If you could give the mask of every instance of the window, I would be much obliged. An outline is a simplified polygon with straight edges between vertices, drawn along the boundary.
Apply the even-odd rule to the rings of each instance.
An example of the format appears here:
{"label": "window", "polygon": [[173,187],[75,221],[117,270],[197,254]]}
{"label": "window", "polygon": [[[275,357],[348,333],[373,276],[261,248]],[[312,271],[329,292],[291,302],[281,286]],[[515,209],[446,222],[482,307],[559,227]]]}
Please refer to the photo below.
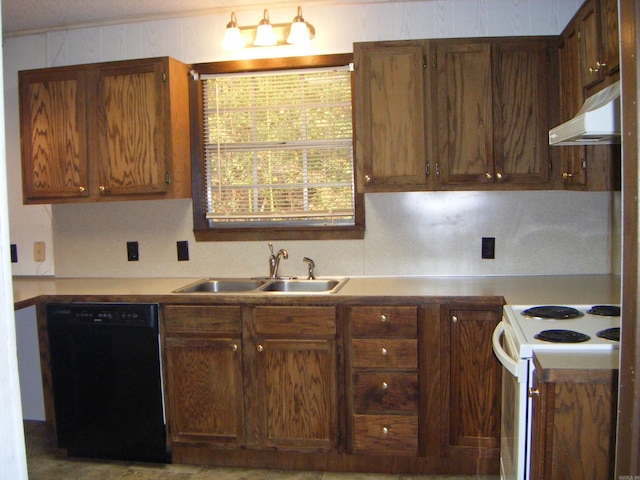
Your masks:
{"label": "window", "polygon": [[[228,62],[195,66],[199,75],[191,92],[198,102],[198,117],[192,124],[198,133],[194,149],[194,229],[197,240],[267,239],[362,238],[363,222],[362,196],[355,193],[353,144],[352,73],[349,64],[351,55],[327,56],[253,61],[253,68],[247,68],[247,62]],[[284,61],[287,65],[276,69],[270,63]]]}

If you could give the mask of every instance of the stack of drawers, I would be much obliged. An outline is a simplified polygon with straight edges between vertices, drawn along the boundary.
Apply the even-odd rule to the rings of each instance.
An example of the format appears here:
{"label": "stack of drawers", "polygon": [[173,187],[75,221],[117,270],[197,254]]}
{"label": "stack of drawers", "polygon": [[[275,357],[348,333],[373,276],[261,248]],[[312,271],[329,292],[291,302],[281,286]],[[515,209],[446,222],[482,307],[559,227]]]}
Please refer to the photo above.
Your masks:
{"label": "stack of drawers", "polygon": [[417,306],[358,306],[351,309],[351,358],[352,404],[351,412],[353,429],[352,447],[354,453],[393,454],[416,455],[418,451],[418,365]]}

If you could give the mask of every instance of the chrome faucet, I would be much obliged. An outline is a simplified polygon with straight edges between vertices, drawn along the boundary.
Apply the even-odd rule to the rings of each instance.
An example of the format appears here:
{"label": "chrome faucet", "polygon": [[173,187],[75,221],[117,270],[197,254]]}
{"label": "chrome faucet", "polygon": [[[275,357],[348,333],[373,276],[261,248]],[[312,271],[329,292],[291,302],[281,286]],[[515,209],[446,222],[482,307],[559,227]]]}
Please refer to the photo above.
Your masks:
{"label": "chrome faucet", "polygon": [[278,273],[279,263],[281,258],[288,259],[288,252],[284,249],[280,249],[277,254],[274,254],[273,244],[270,241],[268,244],[271,253],[269,259],[269,278],[278,278]]}
{"label": "chrome faucet", "polygon": [[315,263],[312,259],[307,257],[303,257],[303,262],[307,264],[308,266],[308,280],[312,280],[316,278],[314,272],[315,267]]}

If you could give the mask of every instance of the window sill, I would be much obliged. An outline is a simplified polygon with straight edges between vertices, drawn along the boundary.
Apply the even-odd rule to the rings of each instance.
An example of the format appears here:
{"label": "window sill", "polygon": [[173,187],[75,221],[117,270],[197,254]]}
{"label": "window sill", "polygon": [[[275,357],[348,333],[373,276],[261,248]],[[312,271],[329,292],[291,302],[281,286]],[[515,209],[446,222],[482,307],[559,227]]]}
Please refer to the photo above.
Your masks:
{"label": "window sill", "polygon": [[195,240],[199,242],[218,241],[247,241],[270,240],[342,240],[363,239],[365,231],[364,224],[351,227],[288,228],[276,229],[272,228],[264,229],[194,229]]}

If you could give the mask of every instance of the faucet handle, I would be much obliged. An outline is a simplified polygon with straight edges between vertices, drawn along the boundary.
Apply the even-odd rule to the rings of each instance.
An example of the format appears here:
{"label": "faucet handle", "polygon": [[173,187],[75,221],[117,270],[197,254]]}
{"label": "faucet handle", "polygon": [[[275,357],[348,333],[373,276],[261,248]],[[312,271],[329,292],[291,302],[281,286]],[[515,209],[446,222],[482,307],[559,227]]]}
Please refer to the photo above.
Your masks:
{"label": "faucet handle", "polygon": [[308,279],[315,279],[314,268],[315,270],[315,263],[312,259],[307,257],[303,257],[303,262],[308,264]]}
{"label": "faucet handle", "polygon": [[268,242],[268,246],[270,250],[271,254],[271,255],[275,255],[274,254],[273,244],[270,242]]}

